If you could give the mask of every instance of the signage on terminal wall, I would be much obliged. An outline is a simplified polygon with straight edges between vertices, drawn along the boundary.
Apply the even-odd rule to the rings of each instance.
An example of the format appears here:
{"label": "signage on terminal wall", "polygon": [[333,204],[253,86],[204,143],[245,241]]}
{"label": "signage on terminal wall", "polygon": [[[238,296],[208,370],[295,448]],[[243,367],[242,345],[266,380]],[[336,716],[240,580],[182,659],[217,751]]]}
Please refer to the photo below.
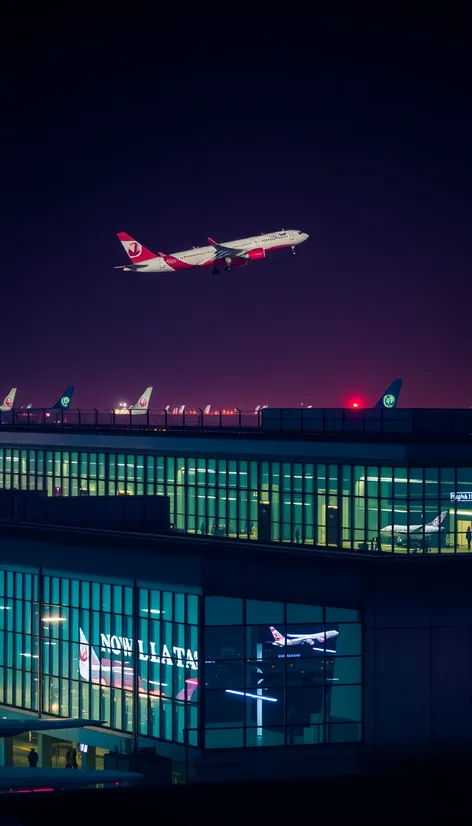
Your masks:
{"label": "signage on terminal wall", "polygon": [[459,502],[463,501],[472,502],[472,491],[467,492],[450,492],[450,500]]}
{"label": "signage on terminal wall", "polygon": [[[198,652],[183,648],[184,647],[173,646],[172,654],[167,645],[163,643],[161,654],[159,655],[156,643],[151,641],[149,644],[150,655],[144,652],[144,644],[142,640],[138,640],[139,659],[145,661],[160,663],[171,666],[175,664],[179,667],[190,668],[194,670],[198,670]],[[101,633],[101,648],[117,655],[123,652],[130,654],[133,650],[133,639],[119,636]]]}

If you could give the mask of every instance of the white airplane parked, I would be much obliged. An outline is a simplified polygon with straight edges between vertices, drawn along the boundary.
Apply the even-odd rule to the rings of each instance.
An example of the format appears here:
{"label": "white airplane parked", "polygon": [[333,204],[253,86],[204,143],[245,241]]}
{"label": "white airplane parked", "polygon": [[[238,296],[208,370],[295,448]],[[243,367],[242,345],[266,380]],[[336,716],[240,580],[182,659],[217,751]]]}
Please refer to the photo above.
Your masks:
{"label": "white airplane parked", "polygon": [[278,647],[282,647],[307,643],[313,647],[315,642],[323,643],[328,639],[338,636],[339,632],[335,630],[331,630],[324,632],[319,632],[311,634],[287,634],[287,639],[274,627],[270,625],[270,630],[275,640],[271,644]]}
{"label": "white airplane parked", "polygon": [[16,393],[18,388],[12,388],[5,398],[3,402],[0,406],[0,412],[6,412],[10,411],[13,407]]}
{"label": "white airplane parked", "polygon": [[281,230],[272,233],[268,233],[219,244],[211,238],[207,238],[210,246],[196,247],[169,255],[159,252],[155,254],[143,246],[128,234],[123,232],[118,233],[118,237],[131,261],[130,265],[122,265],[115,267],[127,271],[141,271],[161,273],[207,266],[213,266],[213,274],[219,274],[218,263],[225,263],[225,270],[230,272],[232,268],[245,266],[251,261],[261,260],[266,257],[266,252],[290,248],[295,255],[297,246],[309,238],[308,234],[300,230]]}
{"label": "white airplane parked", "polygon": [[203,411],[204,415],[206,415],[210,414],[211,409],[211,405],[210,404],[206,406]]}
{"label": "white airplane parked", "polygon": [[447,515],[448,511],[444,511],[430,522],[424,525],[420,524],[407,526],[403,525],[389,525],[381,529],[380,534],[407,534],[408,532],[411,534],[420,533],[431,534],[438,533],[441,529],[441,527]]}

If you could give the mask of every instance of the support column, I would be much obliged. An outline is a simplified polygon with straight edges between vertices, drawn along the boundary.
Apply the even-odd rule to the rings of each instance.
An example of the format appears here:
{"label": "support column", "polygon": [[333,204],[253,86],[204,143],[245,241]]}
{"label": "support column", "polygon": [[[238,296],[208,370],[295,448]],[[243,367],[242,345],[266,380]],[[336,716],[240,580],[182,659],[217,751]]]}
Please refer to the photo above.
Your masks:
{"label": "support column", "polygon": [[96,747],[89,745],[86,753],[81,753],[81,768],[85,770],[96,770]]}
{"label": "support column", "polygon": [[14,765],[13,758],[13,737],[0,737],[0,767],[10,767]]}
{"label": "support column", "polygon": [[38,764],[40,768],[52,768],[52,748],[53,738],[43,733],[38,733],[38,751],[39,759]]}

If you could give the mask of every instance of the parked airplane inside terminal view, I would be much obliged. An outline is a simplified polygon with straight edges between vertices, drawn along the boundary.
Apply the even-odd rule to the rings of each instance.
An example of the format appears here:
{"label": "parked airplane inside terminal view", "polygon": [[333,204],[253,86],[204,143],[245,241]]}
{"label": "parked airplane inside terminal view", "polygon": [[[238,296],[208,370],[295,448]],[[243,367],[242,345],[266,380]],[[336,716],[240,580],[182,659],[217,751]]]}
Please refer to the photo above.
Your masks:
{"label": "parked airplane inside terminal view", "polygon": [[395,524],[386,526],[379,531],[381,535],[393,535],[397,544],[403,544],[409,535],[410,541],[417,542],[421,542],[424,534],[425,539],[431,538],[431,536],[440,532],[449,511],[445,510],[433,520],[426,524],[403,525]]}
{"label": "parked airplane inside terminal view", "polygon": [[296,247],[308,239],[309,235],[301,230],[280,230],[270,233],[219,243],[208,237],[209,246],[196,247],[169,255],[162,252],[153,253],[125,232],[118,233],[118,237],[131,261],[129,265],[121,265],[114,267],[126,271],[137,271],[161,273],[208,266],[213,266],[212,274],[219,274],[218,263],[225,264],[225,270],[230,271],[234,268],[246,266],[249,261],[256,261],[265,258],[268,252],[289,248],[295,255]]}

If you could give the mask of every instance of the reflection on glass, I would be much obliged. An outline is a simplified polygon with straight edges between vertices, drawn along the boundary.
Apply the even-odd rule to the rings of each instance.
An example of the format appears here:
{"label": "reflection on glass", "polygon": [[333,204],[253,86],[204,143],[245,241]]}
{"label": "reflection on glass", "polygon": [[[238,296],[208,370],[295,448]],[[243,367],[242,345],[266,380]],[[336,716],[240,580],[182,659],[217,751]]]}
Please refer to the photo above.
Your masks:
{"label": "reflection on glass", "polygon": [[[205,666],[205,728],[214,731],[207,743],[220,744],[225,728],[246,728],[245,746],[321,743],[330,738],[327,732],[331,722],[351,724],[354,720],[359,732],[362,664],[361,659],[362,636],[359,610],[350,608],[285,605],[277,604],[277,615],[283,614],[282,621],[241,625],[237,627],[212,627],[206,629],[207,648]],[[266,616],[271,603],[258,603],[257,611],[249,614],[254,617]],[[305,622],[286,622],[287,616],[305,618]],[[333,694],[335,687],[355,690]],[[349,730],[348,742],[354,734]]]}
{"label": "reflection on glass", "polygon": [[[38,681],[42,688],[42,712],[58,716],[81,716],[104,720],[106,726],[125,732],[132,732],[134,701],[139,703],[139,733],[182,743],[186,728],[193,727],[193,745],[197,745],[197,711],[199,683],[198,636],[198,597],[138,589],[136,607],[142,611],[138,624],[139,639],[133,639],[133,590],[129,586],[72,580],[65,577],[43,576],[0,570],[0,645],[0,662],[4,667],[4,678],[0,683],[0,702],[38,712]],[[162,602],[162,613],[150,613],[154,607]],[[175,616],[175,622],[162,619]]]}

